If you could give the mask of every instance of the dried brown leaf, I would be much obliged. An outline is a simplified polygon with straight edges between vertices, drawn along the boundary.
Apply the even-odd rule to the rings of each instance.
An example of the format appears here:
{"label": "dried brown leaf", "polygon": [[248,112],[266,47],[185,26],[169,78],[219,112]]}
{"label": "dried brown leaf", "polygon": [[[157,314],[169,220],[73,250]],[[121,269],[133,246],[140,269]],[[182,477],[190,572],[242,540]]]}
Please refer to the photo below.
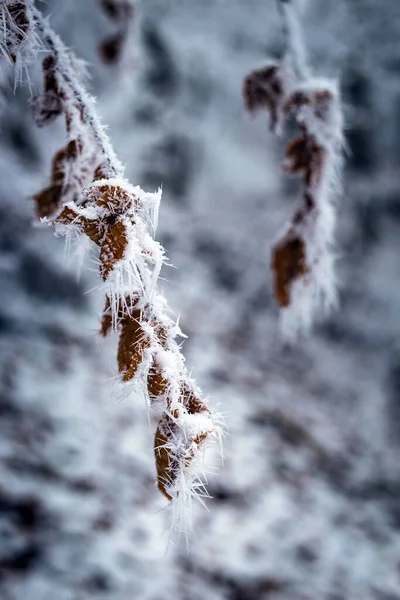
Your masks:
{"label": "dried brown leaf", "polygon": [[181,448],[179,456],[174,455],[172,449],[168,446],[168,442],[176,436],[178,425],[168,415],[164,414],[159,421],[155,436],[154,445],[156,464],[158,488],[169,501],[173,499],[166,489],[173,484],[177,476],[183,468],[188,468],[195,455],[195,452],[192,446],[194,444],[198,447],[208,437],[208,433],[205,432],[198,435],[195,438],[186,440],[186,452],[184,448]]}
{"label": "dried brown leaf", "polygon": [[55,185],[43,190],[37,194],[32,197],[35,203],[35,211],[38,218],[49,217],[56,213],[60,206],[63,192],[63,185]]}
{"label": "dried brown leaf", "polygon": [[42,66],[44,81],[44,93],[40,96],[34,99],[33,103],[35,114],[35,122],[40,127],[50,124],[59,116],[64,112],[64,106],[65,94],[59,83],[56,72],[57,60],[53,54],[50,54],[43,59]]}
{"label": "dried brown leaf", "polygon": [[271,131],[275,131],[278,124],[285,93],[284,84],[278,65],[271,65],[262,69],[254,71],[247,76],[244,81],[243,90],[244,101],[247,108],[251,113],[262,108],[267,109],[270,114],[270,127]]}
{"label": "dried brown leaf", "polygon": [[106,280],[116,263],[123,258],[128,242],[126,227],[121,221],[117,221],[114,225],[107,227],[104,237],[101,242],[100,259],[100,273],[103,279]]}
{"label": "dried brown leaf", "polygon": [[153,363],[149,370],[147,380],[148,392],[151,397],[157,397],[164,396],[168,393],[169,385],[169,381],[163,375],[163,373],[156,361],[153,361]]}
{"label": "dried brown leaf", "polygon": [[95,181],[103,179],[107,179],[107,174],[105,170],[105,165],[101,164],[97,166],[94,172],[94,175],[93,180]]}
{"label": "dried brown leaf", "polygon": [[122,214],[126,208],[133,200],[132,195],[120,186],[110,185],[105,185],[96,188],[95,192],[99,197],[96,202],[97,206],[105,208],[112,214]]}
{"label": "dried brown leaf", "polygon": [[168,500],[172,500],[172,498],[168,493],[166,489],[172,482],[172,471],[171,473],[172,460],[169,449],[164,446],[168,441],[165,429],[165,419],[169,419],[171,427],[175,427],[173,421],[167,417],[163,417],[160,421],[155,434],[154,445],[154,449],[156,465],[158,489]]}
{"label": "dried brown leaf", "polygon": [[294,90],[288,97],[283,108],[285,114],[296,112],[301,108],[305,106],[312,107],[315,116],[323,120],[325,119],[328,113],[330,105],[333,100],[333,93],[329,90]]}
{"label": "dried brown leaf", "polygon": [[112,320],[111,305],[110,300],[108,296],[106,296],[105,306],[103,312],[100,331],[101,335],[104,337],[109,333],[112,327]]}
{"label": "dried brown leaf", "polygon": [[274,247],[272,253],[272,266],[274,277],[274,292],[277,304],[282,308],[289,306],[291,302],[291,288],[294,281],[308,272],[308,268],[306,264],[306,253],[304,241],[296,234],[290,233]]}
{"label": "dried brown leaf", "polygon": [[182,390],[183,398],[183,403],[186,408],[190,414],[197,414],[206,412],[208,413],[210,412],[208,407],[203,400],[202,400],[191,390],[187,386],[183,386],[183,392]]}
{"label": "dried brown leaf", "polygon": [[111,35],[104,40],[99,47],[99,52],[102,59],[104,63],[109,64],[113,64],[117,62],[122,54],[122,50],[125,39],[125,34],[122,30],[116,34]]}
{"label": "dried brown leaf", "polygon": [[302,134],[292,140],[287,146],[285,152],[285,160],[282,167],[288,172],[293,174],[297,174],[301,176],[306,186],[312,188],[316,186],[320,183],[323,169],[325,153],[323,147],[318,143],[316,138],[305,131]]}
{"label": "dried brown leaf", "polygon": [[120,329],[121,329],[117,356],[119,371],[122,375],[122,381],[128,381],[133,379],[143,359],[145,351],[150,347],[150,340],[144,331],[140,323],[141,314],[139,310],[134,310],[130,316],[126,316],[120,323]]}

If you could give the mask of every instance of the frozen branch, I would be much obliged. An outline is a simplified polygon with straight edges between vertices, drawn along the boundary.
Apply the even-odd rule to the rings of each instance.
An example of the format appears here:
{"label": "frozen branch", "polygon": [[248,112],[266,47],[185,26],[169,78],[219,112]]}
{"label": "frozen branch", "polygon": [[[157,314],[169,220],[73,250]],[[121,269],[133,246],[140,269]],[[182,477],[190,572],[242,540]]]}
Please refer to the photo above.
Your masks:
{"label": "frozen branch", "polygon": [[330,311],[336,302],[336,287],[334,241],[336,218],[336,198],[340,190],[343,138],[343,121],[338,87],[335,81],[313,77],[309,68],[298,17],[293,0],[278,0],[278,6],[283,20],[285,40],[285,54],[280,62],[271,62],[265,67],[251,73],[244,81],[244,97],[247,108],[251,111],[266,109],[270,115],[270,129],[277,133],[290,115],[295,117],[300,134],[287,145],[283,166],[284,171],[301,177],[304,188],[301,202],[279,240],[273,247],[271,265],[273,273],[275,298],[281,310],[283,332],[288,337],[295,337],[298,333],[307,332],[316,320]]}
{"label": "frozen branch", "polygon": [[207,495],[201,480],[204,450],[208,442],[220,439],[221,431],[217,417],[212,414],[194,381],[189,375],[177,337],[182,336],[178,324],[170,317],[166,301],[158,289],[158,279],[165,257],[164,248],[153,238],[156,230],[161,192],[148,193],[130,184],[124,177],[124,169],[115,152],[98,115],[93,97],[87,92],[76,73],[77,62],[40,12],[27,0],[8,0],[0,13],[4,31],[0,46],[14,63],[14,54],[31,45],[26,40],[27,36],[38,39],[49,53],[43,60],[43,93],[32,100],[38,126],[48,125],[64,114],[68,139],[66,146],[57,152],[53,158],[50,186],[35,196],[37,215],[55,227],[56,233],[67,237],[67,242],[85,237],[97,248],[99,271],[105,296],[105,306],[100,332],[104,337],[111,331],[118,332],[119,338],[117,358],[120,384],[128,391],[134,387],[148,398],[150,406],[157,410],[159,417],[154,443],[158,488],[171,503],[173,528],[186,529],[190,521],[190,505],[192,498]]}
{"label": "frozen branch", "polygon": [[59,71],[73,96],[83,111],[85,122],[90,128],[94,138],[105,160],[105,168],[109,177],[122,177],[124,172],[124,167],[117,157],[103,126],[98,116],[93,97],[88,93],[73,71],[71,65],[71,60],[67,50],[60,38],[52,29],[39,10],[34,7],[32,9],[37,30],[44,44],[53,54],[56,58]]}

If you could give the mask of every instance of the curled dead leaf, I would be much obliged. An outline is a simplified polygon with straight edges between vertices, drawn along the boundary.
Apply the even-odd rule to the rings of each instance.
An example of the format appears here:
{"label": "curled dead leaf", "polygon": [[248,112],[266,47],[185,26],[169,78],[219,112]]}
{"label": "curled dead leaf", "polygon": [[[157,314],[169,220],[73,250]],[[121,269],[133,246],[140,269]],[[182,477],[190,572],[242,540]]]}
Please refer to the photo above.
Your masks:
{"label": "curled dead leaf", "polygon": [[93,189],[93,195],[97,198],[96,202],[97,206],[107,209],[112,215],[117,214],[122,214],[125,210],[135,199],[130,193],[120,186],[112,185],[104,185],[94,188]]}
{"label": "curled dead leaf", "polygon": [[305,130],[303,133],[291,141],[287,146],[285,152],[285,160],[282,166],[287,172],[300,175],[302,177],[306,187],[313,188],[319,184],[321,180],[323,170],[325,153],[322,147],[314,136],[309,134]]}
{"label": "curled dead leaf", "polygon": [[250,112],[265,108],[270,112],[270,127],[271,131],[275,131],[279,122],[282,105],[285,93],[284,85],[278,65],[270,65],[262,69],[253,71],[245,78],[243,88],[243,94],[245,105]]}
{"label": "curled dead leaf", "polygon": [[35,211],[38,218],[50,217],[58,211],[61,201],[63,190],[63,185],[53,185],[43,190],[37,194],[32,197],[35,203]]}
{"label": "curled dead leaf", "polygon": [[136,374],[139,367],[143,360],[145,351],[150,347],[151,343],[149,338],[143,329],[140,323],[140,318],[141,312],[138,310],[132,312],[132,315],[126,316],[120,324],[120,334],[117,358],[119,371],[122,375],[122,380],[126,382],[132,380]]}
{"label": "curled dead leaf", "polygon": [[121,55],[126,36],[124,31],[121,31],[116,34],[111,35],[104,40],[99,47],[100,56],[105,64],[112,64],[118,61]]}
{"label": "curled dead leaf", "polygon": [[166,416],[159,423],[155,434],[154,445],[154,450],[156,466],[158,490],[169,500],[173,500],[171,496],[167,491],[167,487],[172,483],[172,473],[171,471],[172,459],[169,448],[165,445],[168,443],[168,438],[165,425],[165,420],[169,419],[170,423],[170,427],[174,427],[174,422]]}
{"label": "curled dead leaf", "polygon": [[128,242],[126,227],[121,221],[117,221],[114,225],[107,227],[105,235],[101,242],[100,259],[100,273],[103,279],[106,280],[116,263],[123,258]]}
{"label": "curled dead leaf", "polygon": [[274,277],[274,293],[277,304],[282,308],[289,306],[291,302],[291,289],[294,281],[307,273],[308,269],[306,262],[306,253],[304,241],[298,235],[290,233],[274,247],[272,253],[272,266]]}
{"label": "curled dead leaf", "polygon": [[166,396],[168,392],[169,386],[169,381],[163,375],[163,373],[156,360],[154,360],[152,365],[149,370],[147,380],[148,392],[151,397],[155,397]]}

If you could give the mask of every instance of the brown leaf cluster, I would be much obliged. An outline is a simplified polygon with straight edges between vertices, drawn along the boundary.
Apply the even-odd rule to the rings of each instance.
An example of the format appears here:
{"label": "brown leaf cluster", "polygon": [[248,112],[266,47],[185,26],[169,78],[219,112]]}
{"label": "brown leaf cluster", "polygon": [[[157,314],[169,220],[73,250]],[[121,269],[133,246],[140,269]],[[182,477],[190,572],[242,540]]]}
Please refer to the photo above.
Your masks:
{"label": "brown leaf cluster", "polygon": [[[109,172],[118,171],[113,165],[113,156],[98,140],[91,105],[84,105],[84,98],[78,88],[74,90],[68,74],[63,72],[54,54],[49,54],[43,61],[43,94],[33,102],[38,126],[48,125],[63,113],[70,140],[53,156],[49,186],[34,196],[37,217],[52,217],[51,223],[57,226],[60,233],[80,233],[85,235],[99,247],[99,271],[103,280],[108,280],[117,266],[126,256],[130,235],[135,226],[139,234],[135,242],[139,243],[145,224],[138,212],[139,200],[129,187],[108,179]],[[181,418],[209,412],[206,403],[198,397],[188,376],[175,336],[178,329],[163,312],[163,303],[144,301],[144,293],[135,291],[129,293],[115,306],[118,290],[112,288],[113,281],[109,281],[108,293],[101,325],[101,333],[104,337],[113,329],[119,334],[117,358],[121,382],[131,382],[138,374],[139,368],[143,365],[143,374],[147,379],[147,388],[151,403],[163,408],[157,431],[155,445],[156,463],[159,488],[166,497],[172,499],[166,488],[191,463],[197,447],[204,441],[212,429],[210,423],[200,426],[205,432],[187,426],[187,421],[178,422]],[[133,8],[129,0],[100,0],[104,11],[120,28],[116,36],[125,36]],[[121,50],[119,43],[105,44],[107,61],[114,61]],[[23,27],[26,4],[18,1],[14,5],[15,11],[14,17]],[[144,259],[160,259],[161,253],[154,258],[151,244],[144,240],[142,251]],[[56,46],[50,33],[45,43],[51,48]],[[97,158],[100,150],[108,162],[99,164]],[[180,436],[182,443],[175,447],[172,443],[175,435]],[[190,440],[186,430],[197,431]]]}
{"label": "brown leaf cluster", "polygon": [[271,266],[273,274],[274,296],[279,307],[284,308],[291,304],[291,290],[294,281],[305,276],[311,270],[307,263],[307,252],[305,240],[298,226],[303,224],[315,208],[314,194],[321,182],[326,161],[326,151],[313,132],[309,131],[306,120],[302,118],[302,110],[310,110],[316,121],[326,121],[329,117],[331,104],[334,99],[331,91],[327,89],[304,89],[300,88],[289,91],[285,83],[280,64],[271,64],[263,68],[252,72],[244,80],[243,92],[245,104],[248,110],[252,112],[259,109],[266,109],[270,114],[270,126],[273,133],[283,119],[295,113],[299,125],[300,133],[287,144],[282,165],[286,172],[300,177],[304,185],[303,204],[294,212],[288,232],[272,249]]}
{"label": "brown leaf cluster", "polygon": [[43,90],[42,94],[34,98],[31,103],[34,110],[34,116],[36,124],[40,127],[48,125],[54,121],[60,116],[64,114],[67,132],[71,134],[72,125],[75,120],[84,121],[83,109],[68,93],[64,86],[58,71],[58,63],[55,54],[49,54],[42,60],[43,86]]}
{"label": "brown leaf cluster", "polygon": [[[151,317],[150,306],[143,309],[137,308],[140,298],[129,299],[129,312],[121,309],[118,313],[117,329],[119,333],[118,354],[118,367],[123,383],[133,380],[146,355],[149,360],[147,379],[147,387],[151,402],[162,400],[165,409],[157,427],[154,443],[154,450],[156,462],[158,489],[170,500],[172,499],[166,488],[173,484],[178,474],[188,467],[194,456],[193,444],[198,447],[207,438],[208,432],[196,435],[193,439],[182,438],[179,452],[173,452],[174,442],[180,435],[179,424],[180,411],[184,411],[190,415],[202,413],[209,414],[209,409],[203,400],[196,394],[190,381],[183,378],[180,387],[179,408],[172,409],[170,395],[171,384],[158,357],[158,351],[171,351],[169,337],[170,331],[167,325],[161,323]],[[100,332],[106,336],[112,329],[111,303],[107,297]]]}
{"label": "brown leaf cluster", "polygon": [[[174,341],[170,325],[155,315],[152,306],[148,304],[144,306],[140,295],[136,294],[120,300],[116,316],[112,314],[112,304],[107,296],[101,326],[101,333],[104,337],[115,327],[119,336],[117,356],[118,369],[122,382],[129,382],[135,378],[142,363],[146,358],[147,376],[147,389],[151,402],[162,402],[163,414],[157,427],[154,450],[156,459],[157,478],[159,490],[170,500],[171,496],[166,489],[184,469],[188,467],[194,456],[194,447],[198,447],[207,437],[208,432],[196,435],[193,439],[182,438],[179,452],[174,452],[171,441],[181,434],[179,427],[179,418],[182,411],[190,415],[209,412],[207,405],[196,394],[190,381],[185,374],[179,375],[180,396],[177,408],[172,406],[171,392],[174,382],[170,381],[162,361],[163,353],[179,352],[179,348]],[[127,242],[126,230],[123,221],[132,215],[131,207],[136,205],[137,199],[121,187],[110,184],[94,186],[88,193],[89,203],[98,208],[98,219],[89,219],[77,208],[67,205],[53,222],[68,226],[72,225],[85,234],[100,247],[100,273],[105,280],[116,264],[123,256]]]}
{"label": "brown leaf cluster", "polygon": [[[169,344],[169,327],[150,318],[150,307],[143,309],[135,308],[139,303],[139,298],[131,300],[129,313],[119,310],[117,328],[119,333],[118,354],[118,367],[123,383],[133,380],[147,352],[150,362],[147,377],[147,386],[149,395],[152,402],[161,399],[164,405],[164,412],[158,423],[154,443],[158,488],[167,499],[172,499],[166,488],[171,485],[182,470],[188,467],[194,456],[193,443],[197,448],[208,436],[207,432],[197,435],[191,439],[182,438],[179,450],[174,452],[175,441],[180,436],[179,423],[180,412],[184,411],[191,415],[202,413],[209,413],[209,409],[203,400],[196,395],[190,382],[185,380],[181,381],[179,402],[181,408],[172,409],[170,395],[171,383],[159,360],[158,355],[158,350],[171,351]],[[112,330],[112,324],[111,303],[107,297],[101,328],[101,332],[104,336]]]}
{"label": "brown leaf cluster", "polygon": [[332,92],[327,89],[319,89],[315,90],[294,90],[286,99],[283,108],[284,113],[287,115],[297,112],[303,107],[307,106],[311,108],[314,116],[322,120],[326,119],[328,115],[329,109],[334,98]]}
{"label": "brown leaf cluster", "polygon": [[[164,377],[161,365],[157,359],[154,350],[158,348],[168,350],[167,340],[169,331],[167,325],[162,325],[157,321],[150,318],[150,306],[143,309],[138,308],[139,297],[124,300],[127,306],[122,311],[122,305],[117,318],[117,329],[119,333],[118,356],[117,354],[118,366],[122,381],[127,382],[134,378],[143,360],[145,351],[153,348],[153,354],[147,378],[148,389],[150,397],[154,399],[168,393],[169,381]],[[101,332],[104,337],[112,330],[112,322],[111,303],[107,296],[101,326]]]}

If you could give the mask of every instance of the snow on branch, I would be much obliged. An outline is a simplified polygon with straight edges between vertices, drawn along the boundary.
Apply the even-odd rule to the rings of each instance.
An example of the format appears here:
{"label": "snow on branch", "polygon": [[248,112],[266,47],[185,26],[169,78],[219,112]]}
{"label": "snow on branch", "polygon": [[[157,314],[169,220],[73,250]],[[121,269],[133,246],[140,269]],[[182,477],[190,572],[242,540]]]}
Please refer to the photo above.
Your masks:
{"label": "snow on branch", "polygon": [[37,9],[32,7],[36,29],[43,43],[51,52],[57,63],[57,69],[66,86],[82,112],[83,119],[90,130],[98,147],[105,159],[107,174],[114,176],[123,176],[124,169],[121,163],[117,157],[103,126],[98,116],[93,97],[88,93],[80,81],[76,74],[74,56],[71,52],[68,52],[58,35],[52,30],[47,21]]}
{"label": "snow on branch", "polygon": [[164,249],[155,239],[161,191],[148,193],[130,184],[123,176],[124,170],[100,121],[93,98],[86,90],[79,76],[80,66],[75,56],[69,51],[38,10],[26,2],[9,2],[1,14],[5,30],[3,44],[9,54],[16,52],[23,40],[15,33],[17,25],[23,28],[24,36],[29,34],[39,39],[48,52],[42,63],[43,79],[43,93],[32,100],[36,123],[40,126],[48,125],[62,115],[65,119],[68,143],[53,158],[50,185],[34,197],[37,215],[54,227],[57,235],[65,235],[68,241],[85,238],[98,250],[99,271],[105,296],[105,305],[101,328],[103,337],[114,330],[119,336],[117,360],[120,384],[129,390],[134,386],[148,397],[150,406],[157,410],[160,416],[154,443],[158,488],[170,502],[172,511],[172,528],[185,529],[190,521],[190,506],[192,498],[208,495],[202,482],[202,470],[207,471],[204,462],[204,451],[210,441],[220,441],[221,433],[218,416],[212,414],[193,379],[189,376],[177,337],[183,337],[178,325],[170,316],[166,301],[158,289],[158,277],[165,258]]}
{"label": "snow on branch", "polygon": [[286,46],[283,58],[279,63],[271,61],[264,67],[251,73],[246,77],[243,90],[246,107],[251,112],[264,109],[270,113],[270,130],[278,134],[289,117],[293,115],[298,126],[298,135],[287,145],[282,166],[286,172],[299,176],[303,183],[303,194],[299,205],[282,235],[272,250],[271,266],[273,271],[275,299],[281,310],[283,332],[286,337],[292,338],[309,330],[317,319],[329,312],[336,303],[336,288],[334,238],[336,219],[335,201],[340,191],[343,139],[343,122],[339,91],[336,81],[314,77],[308,65],[298,17],[293,0],[277,0],[283,18]]}

